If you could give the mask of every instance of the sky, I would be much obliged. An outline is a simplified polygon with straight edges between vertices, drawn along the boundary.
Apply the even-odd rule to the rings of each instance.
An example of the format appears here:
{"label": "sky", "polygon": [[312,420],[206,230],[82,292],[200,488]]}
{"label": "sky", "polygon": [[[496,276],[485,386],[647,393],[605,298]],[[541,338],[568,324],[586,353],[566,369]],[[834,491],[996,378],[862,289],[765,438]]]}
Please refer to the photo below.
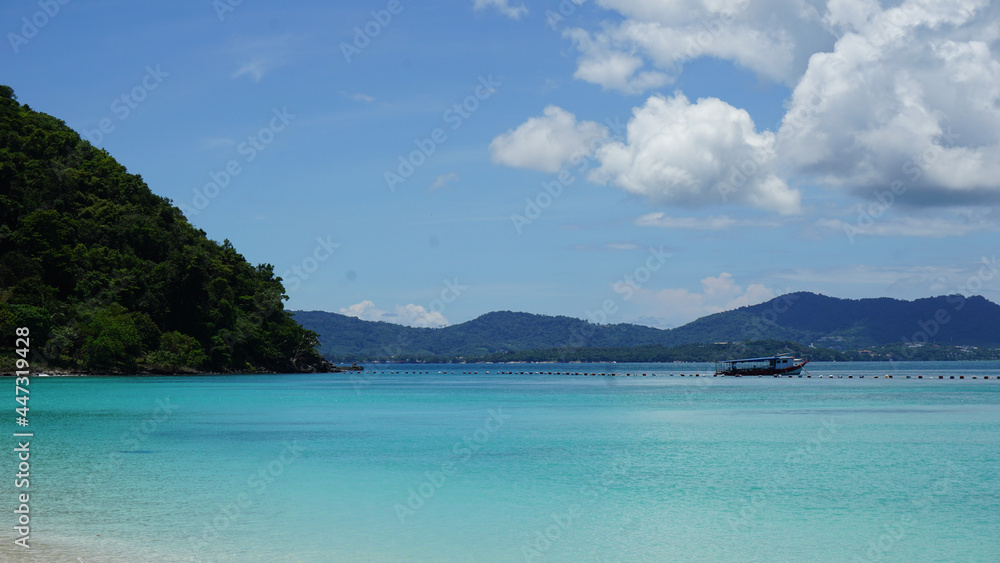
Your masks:
{"label": "sky", "polygon": [[666,328],[798,290],[846,298],[890,297],[908,299],[959,293],[1000,301],[1000,4],[986,0],[760,0],[523,0],[356,0],[349,2],[235,0],[152,2],[85,0],[9,0],[0,5],[0,83],[12,86],[20,102],[61,119],[168,198],[215,241],[229,240],[252,264],[272,263],[285,282],[289,309],[322,310],[417,326],[456,324],[497,309],[569,316],[604,323],[628,322]]}

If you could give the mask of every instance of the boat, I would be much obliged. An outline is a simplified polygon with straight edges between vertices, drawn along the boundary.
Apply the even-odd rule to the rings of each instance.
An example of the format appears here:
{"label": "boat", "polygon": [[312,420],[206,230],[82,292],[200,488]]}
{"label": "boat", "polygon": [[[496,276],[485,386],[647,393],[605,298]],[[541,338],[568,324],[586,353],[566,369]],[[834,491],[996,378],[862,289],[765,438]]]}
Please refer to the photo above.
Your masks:
{"label": "boat", "polygon": [[715,369],[715,375],[741,376],[788,375],[798,375],[802,373],[805,366],[810,360],[796,359],[789,355],[779,355],[777,356],[717,361]]}

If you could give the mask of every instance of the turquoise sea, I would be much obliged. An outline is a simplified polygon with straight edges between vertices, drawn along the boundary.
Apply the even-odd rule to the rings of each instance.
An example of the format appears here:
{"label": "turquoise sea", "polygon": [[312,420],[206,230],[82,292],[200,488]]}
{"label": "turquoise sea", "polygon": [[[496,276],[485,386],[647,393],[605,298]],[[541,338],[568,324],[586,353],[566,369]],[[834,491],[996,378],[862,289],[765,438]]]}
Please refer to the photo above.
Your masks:
{"label": "turquoise sea", "polygon": [[[707,364],[376,365],[359,374],[159,377],[32,377],[29,428],[14,425],[14,379],[0,380],[8,388],[8,445],[0,455],[2,531],[0,559],[5,562],[93,562],[540,561],[1000,561],[1000,363],[810,363],[810,378],[712,378]],[[30,550],[15,546],[16,466],[13,432],[30,431]],[[564,373],[617,373],[618,377]]]}

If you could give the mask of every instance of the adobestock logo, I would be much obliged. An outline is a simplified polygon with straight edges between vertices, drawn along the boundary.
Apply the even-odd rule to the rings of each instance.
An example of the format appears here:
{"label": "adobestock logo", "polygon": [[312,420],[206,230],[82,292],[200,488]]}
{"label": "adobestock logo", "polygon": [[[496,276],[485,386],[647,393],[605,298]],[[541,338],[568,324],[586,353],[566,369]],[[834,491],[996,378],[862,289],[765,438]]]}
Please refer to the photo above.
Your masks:
{"label": "adobestock logo", "polygon": [[[178,206],[186,216],[194,216],[199,214],[230,185],[231,181],[240,175],[245,170],[237,159],[230,159],[222,170],[209,172],[210,181],[200,189],[196,188],[193,191],[194,196],[189,204],[179,204]],[[283,132],[296,116],[288,112],[287,107],[272,110],[273,116],[267,126],[262,128],[255,134],[249,136],[237,146],[237,153],[243,157],[244,164],[248,164],[257,158],[275,139],[278,133]]]}
{"label": "adobestock logo", "polygon": [[[407,154],[400,154],[397,159],[398,163],[395,171],[386,170],[383,176],[390,191],[395,192],[398,185],[402,184],[414,174],[436,151],[439,146],[448,140],[448,136],[443,127],[437,127],[431,131],[428,137],[414,140],[415,149]],[[457,131],[480,107],[481,103],[491,98],[502,84],[490,74],[486,77],[480,76],[478,84],[472,88],[472,93],[443,112],[442,120],[449,124],[453,131]]]}
{"label": "adobestock logo", "polygon": [[41,10],[35,12],[31,17],[22,17],[21,21],[23,25],[20,29],[20,34],[12,32],[8,33],[8,39],[15,54],[19,53],[22,46],[27,44],[30,40],[36,37],[42,28],[46,27],[52,19],[56,17],[61,11],[61,6],[67,5],[71,0],[39,0],[37,4]]}
{"label": "adobestock logo", "polygon": [[[110,110],[117,118],[119,122],[126,120],[138,106],[148,98],[150,92],[157,89],[170,74],[163,71],[158,64],[154,66],[146,66],[146,72],[139,84],[112,100],[110,104]],[[84,134],[93,145],[100,145],[106,136],[117,129],[113,119],[105,117],[100,120],[97,129],[84,131]]]}
{"label": "adobestock logo", "polygon": [[394,16],[400,14],[404,8],[400,0],[390,0],[384,9],[370,11],[371,19],[361,26],[353,27],[354,35],[351,43],[341,42],[339,47],[348,65],[352,62],[352,58],[358,55],[371,44],[372,40],[380,35],[382,31],[392,23]]}

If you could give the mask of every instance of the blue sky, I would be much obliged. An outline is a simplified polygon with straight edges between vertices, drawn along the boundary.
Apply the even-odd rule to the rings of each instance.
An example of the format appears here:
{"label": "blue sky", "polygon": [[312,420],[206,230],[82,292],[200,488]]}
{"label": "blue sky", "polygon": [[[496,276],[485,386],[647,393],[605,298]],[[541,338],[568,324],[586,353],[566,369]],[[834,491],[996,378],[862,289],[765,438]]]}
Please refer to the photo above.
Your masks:
{"label": "blue sky", "polygon": [[877,2],[873,0],[772,0],[757,2],[619,0],[543,2],[500,0],[318,2],[314,1],[205,0],[162,3],[68,0],[16,1],[0,6],[0,82],[11,85],[22,103],[58,117],[145,179],[155,193],[168,197],[214,240],[228,239],[253,263],[272,263],[286,281],[290,308],[331,311],[419,326],[455,324],[494,310],[511,310],[668,327],[794,290],[849,298],[885,296],[908,299],[959,292],[1000,300],[998,249],[1000,177],[1000,9],[984,0]]}

